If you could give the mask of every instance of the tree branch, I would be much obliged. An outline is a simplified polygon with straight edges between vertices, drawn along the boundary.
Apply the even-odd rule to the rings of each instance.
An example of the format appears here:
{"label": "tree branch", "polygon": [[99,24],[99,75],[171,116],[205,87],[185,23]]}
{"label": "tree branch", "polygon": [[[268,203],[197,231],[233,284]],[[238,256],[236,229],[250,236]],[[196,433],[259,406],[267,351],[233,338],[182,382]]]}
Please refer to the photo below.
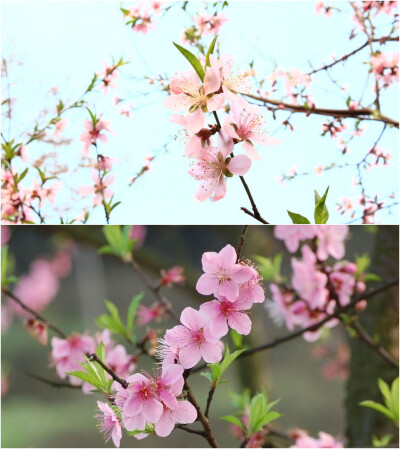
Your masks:
{"label": "tree branch", "polygon": [[293,112],[304,113],[308,115],[312,114],[335,117],[338,118],[350,118],[367,120],[380,121],[394,126],[398,128],[399,126],[399,121],[384,115],[370,108],[362,108],[353,110],[349,109],[314,108],[298,105],[296,105],[273,99],[251,94],[246,94],[247,97],[258,101],[262,103],[274,105]]}
{"label": "tree branch", "polygon": [[243,247],[245,241],[246,235],[249,225],[244,225],[242,229],[242,230],[238,244],[236,250],[237,257],[237,261],[236,262],[238,263],[241,257],[241,254]]}
{"label": "tree branch", "polygon": [[70,384],[71,383],[53,381],[53,380],[45,378],[29,371],[28,372],[27,370],[26,375],[40,382],[51,386],[55,388],[62,388],[77,389],[81,389],[79,388],[81,387]]}

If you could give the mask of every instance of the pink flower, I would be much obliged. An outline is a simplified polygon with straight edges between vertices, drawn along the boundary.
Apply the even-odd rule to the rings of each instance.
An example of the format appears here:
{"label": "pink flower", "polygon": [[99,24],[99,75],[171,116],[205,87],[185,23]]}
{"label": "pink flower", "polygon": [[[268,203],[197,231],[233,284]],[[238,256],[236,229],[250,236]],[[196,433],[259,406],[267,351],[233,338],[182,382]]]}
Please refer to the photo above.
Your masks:
{"label": "pink flower", "polygon": [[103,91],[106,96],[107,92],[107,91],[109,87],[111,88],[115,88],[116,86],[115,80],[119,78],[119,72],[116,66],[115,65],[109,66],[107,62],[103,61],[105,68],[101,71],[97,73],[97,77],[102,80],[101,84],[99,85],[99,89]]}
{"label": "pink flower", "polygon": [[135,225],[131,227],[130,236],[129,236],[131,240],[136,240],[135,246],[136,248],[140,248],[144,243],[147,233],[147,227],[143,225]]}
{"label": "pink flower", "polygon": [[234,301],[239,295],[239,286],[249,281],[253,278],[253,273],[250,267],[244,266],[236,262],[237,257],[235,249],[230,245],[226,245],[219,253],[213,252],[207,252],[202,255],[202,265],[204,273],[199,279],[196,286],[196,290],[201,294],[206,295],[214,294],[217,296],[224,296],[230,301]]}
{"label": "pink flower", "polygon": [[178,396],[182,393],[183,385],[184,385],[183,372],[184,371],[182,366],[177,364],[173,364],[162,368],[162,372],[161,375],[155,378],[155,386],[157,399],[161,401],[163,405],[172,410],[176,409],[178,406],[178,402],[176,398]]}
{"label": "pink flower", "polygon": [[245,300],[250,300],[254,303],[260,303],[264,302],[265,298],[265,293],[264,289],[260,284],[261,279],[259,274],[255,268],[249,265],[248,267],[252,273],[252,278],[248,281],[244,283],[239,286],[239,294],[238,299]]}
{"label": "pink flower", "polygon": [[357,267],[354,263],[346,262],[336,263],[332,268],[332,270],[329,274],[329,278],[331,282],[335,289],[335,293],[337,294],[340,306],[344,306],[350,303],[351,297],[354,292],[356,288],[356,281],[355,276],[357,271]]}
{"label": "pink flower", "polygon": [[111,348],[106,351],[106,361],[108,366],[120,377],[124,378],[131,374],[134,370],[136,366],[134,357],[128,354],[125,347],[122,345],[117,345]]}
{"label": "pink flower", "polygon": [[307,432],[300,430],[296,430],[295,443],[291,448],[342,448],[343,444],[335,440],[332,436],[328,434],[323,432],[318,432],[319,439],[315,439],[309,436]]}
{"label": "pink flower", "polygon": [[204,303],[200,306],[200,312],[206,316],[208,320],[208,325],[211,332],[215,337],[220,338],[224,336],[228,333],[229,327],[235,330],[240,334],[247,335],[250,333],[252,323],[246,312],[248,310],[252,307],[253,303],[252,299],[245,299],[239,298],[234,301],[230,301],[221,295],[218,300],[215,300]]}
{"label": "pink flower", "polygon": [[219,150],[214,147],[206,147],[202,153],[201,159],[194,163],[189,173],[196,181],[202,181],[200,185],[195,193],[194,198],[201,202],[211,197],[211,201],[217,201],[223,198],[226,194],[226,185],[225,176],[232,174],[241,176],[248,172],[251,165],[251,160],[245,155],[239,155],[232,158],[225,159],[229,153],[224,149]]}
{"label": "pink flower", "polygon": [[166,331],[165,338],[166,343],[171,346],[179,349],[179,362],[183,368],[188,369],[196,365],[202,357],[208,363],[212,363],[220,361],[222,357],[221,348],[218,339],[212,335],[207,325],[207,319],[204,315],[192,308],[188,307],[181,312],[181,323],[184,325],[178,325]]}
{"label": "pink flower", "polygon": [[120,115],[124,115],[128,118],[132,117],[131,116],[131,112],[133,108],[133,102],[131,102],[124,105],[119,108],[118,112]]}
{"label": "pink flower", "polygon": [[[20,276],[19,281],[15,289],[15,295],[27,306],[36,312],[39,312],[45,309],[55,297],[59,289],[59,281],[52,268],[51,263],[44,260],[36,259],[31,265],[28,273]],[[18,304],[13,302],[9,305],[15,313],[21,316],[27,316],[27,312],[22,309]]]}
{"label": "pink flower", "polygon": [[164,314],[165,309],[164,306],[158,303],[155,303],[149,308],[143,305],[139,305],[137,312],[137,324],[142,326],[147,324],[154,320],[159,321]]}
{"label": "pink flower", "polygon": [[48,334],[47,331],[47,325],[40,321],[36,319],[32,318],[27,318],[24,323],[24,326],[27,330],[30,335],[34,338],[41,344],[45,346],[47,345]]}
{"label": "pink flower", "polygon": [[49,186],[51,187],[46,187],[42,192],[42,200],[43,202],[46,198],[51,204],[55,202],[58,191],[63,187],[63,183],[60,181],[56,180]]}
{"label": "pink flower", "polygon": [[94,194],[93,205],[98,206],[102,204],[103,198],[111,198],[114,194],[113,190],[107,189],[113,182],[115,178],[113,174],[109,174],[101,179],[97,171],[92,169],[91,176],[94,182],[93,186],[86,185],[80,187],[78,191],[81,196],[85,197]]}
{"label": "pink flower", "polygon": [[344,257],[345,251],[344,241],[348,233],[348,225],[325,225],[316,227],[316,235],[318,239],[317,257],[321,260],[326,260],[328,257],[330,255],[336,259],[340,259]]}
{"label": "pink flower", "polygon": [[163,437],[167,437],[171,433],[174,428],[176,423],[185,424],[193,423],[197,417],[197,412],[194,406],[188,401],[183,400],[178,402],[178,406],[174,409],[171,409],[164,405],[163,413],[159,421],[155,425],[155,431],[158,436]]}
{"label": "pink flower", "polygon": [[172,77],[170,85],[171,95],[164,99],[164,106],[173,111],[178,112],[188,110],[192,113],[200,109],[203,113],[208,111],[210,112],[215,111],[223,106],[224,98],[223,94],[215,94],[220,88],[220,80],[218,75],[211,67],[207,67],[205,72],[204,83],[202,83],[196,72],[192,69],[181,73]]}
{"label": "pink flower", "polygon": [[122,417],[125,428],[129,431],[145,429],[146,422],[155,424],[154,423],[158,422],[162,415],[163,411],[163,405],[156,398],[156,394],[154,382],[141,374],[137,373],[127,378],[129,385],[126,390],[121,389],[119,385],[116,385],[117,390],[116,399],[116,404],[122,408]]}
{"label": "pink flower", "polygon": [[65,128],[70,124],[70,120],[68,118],[64,118],[55,123],[55,129],[53,133],[53,136],[57,138],[60,137],[61,133],[64,132]]}
{"label": "pink flower", "polygon": [[193,20],[198,29],[200,33],[205,35],[210,34],[218,34],[223,24],[227,22],[229,18],[226,18],[225,14],[221,12],[217,14],[211,15],[203,11],[202,13],[194,16]]}
{"label": "pink flower", "polygon": [[122,428],[120,420],[118,416],[110,406],[110,405],[97,400],[97,405],[102,413],[95,416],[98,419],[100,431],[104,433],[106,443],[111,437],[115,446],[118,447],[120,446],[120,441],[122,437]]}
{"label": "pink flower", "polygon": [[294,258],[291,260],[293,272],[292,283],[293,287],[304,301],[313,309],[324,307],[326,304],[328,296],[328,290],[325,288],[327,283],[327,275],[319,271],[316,266],[316,257],[308,245],[304,245],[301,250],[303,258],[301,261]]}
{"label": "pink flower", "polygon": [[[81,363],[85,362],[85,353],[94,353],[96,346],[95,341],[92,337],[85,335],[73,334],[65,339],[61,339],[57,337],[53,337],[51,341],[52,348],[51,359],[51,365],[56,367],[56,371],[60,378],[65,379],[67,376],[67,372],[78,370],[81,370]],[[72,376],[68,376],[69,380],[72,385],[82,385],[82,380]]]}
{"label": "pink flower", "polygon": [[114,134],[110,128],[113,122],[107,121],[103,121],[100,115],[98,120],[95,124],[90,120],[84,120],[84,126],[86,130],[81,134],[80,139],[84,144],[82,151],[83,155],[87,157],[89,153],[89,148],[92,144],[96,144],[98,138],[101,142],[105,143],[109,140],[106,135],[101,133],[101,131],[107,131]]}
{"label": "pink flower", "polygon": [[[251,93],[252,88],[251,73],[246,71],[238,74],[234,72],[234,61],[232,55],[224,55],[218,60],[212,55],[210,55],[210,61],[212,69],[219,75],[220,82],[222,83],[222,91],[227,100],[232,101],[238,101],[239,99],[236,93],[246,94]],[[246,103],[244,99],[240,99],[241,102]]]}
{"label": "pink flower", "polygon": [[280,143],[280,141],[267,135],[263,129],[264,123],[260,110],[252,108],[249,112],[239,101],[234,101],[231,105],[231,110],[234,116],[227,116],[224,125],[224,130],[229,137],[243,142],[243,147],[246,151],[249,157],[256,159],[262,159],[254,147],[254,142],[264,146],[274,145]]}
{"label": "pink flower", "polygon": [[174,266],[168,270],[161,270],[161,272],[160,285],[169,287],[175,284],[179,285],[183,285],[186,279],[184,275],[183,274],[184,269],[182,267],[178,266]]}
{"label": "pink flower", "polygon": [[277,239],[284,240],[286,246],[289,252],[292,253],[296,252],[298,250],[300,242],[309,239],[313,239],[316,235],[317,227],[312,225],[277,225],[274,229],[274,235]]}

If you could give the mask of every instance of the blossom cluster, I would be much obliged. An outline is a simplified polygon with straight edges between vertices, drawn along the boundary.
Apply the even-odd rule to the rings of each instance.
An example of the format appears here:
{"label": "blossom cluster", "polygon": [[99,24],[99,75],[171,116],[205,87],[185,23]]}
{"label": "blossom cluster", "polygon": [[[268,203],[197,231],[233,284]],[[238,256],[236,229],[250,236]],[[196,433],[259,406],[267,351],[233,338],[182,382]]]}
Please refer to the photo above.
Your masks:
{"label": "blossom cluster", "polygon": [[[195,194],[195,200],[204,201],[211,197],[213,202],[222,199],[226,193],[226,178],[235,175],[243,176],[250,168],[252,159],[261,159],[255,148],[255,144],[264,145],[273,145],[280,142],[267,135],[263,128],[264,122],[260,108],[250,104],[238,94],[247,94],[251,92],[251,73],[247,71],[236,73],[234,69],[234,61],[232,55],[223,55],[218,59],[209,54],[210,65],[206,65],[203,82],[197,72],[193,69],[174,75],[170,82],[170,94],[164,101],[164,105],[169,109],[175,112],[189,111],[186,115],[176,114],[172,115],[170,120],[184,128],[188,139],[185,150],[185,155],[195,160],[188,174],[201,183]],[[231,114],[226,115],[221,125],[216,114],[219,109],[223,111],[229,107]],[[233,155],[233,149],[236,144],[242,144],[243,148],[247,154]],[[217,124],[206,124],[206,113],[213,113],[217,120]],[[213,141],[215,134],[219,134],[217,147]]]}
{"label": "blossom cluster", "polygon": [[[342,260],[345,254],[345,248],[344,241],[348,233],[348,226],[324,226],[301,225],[297,226],[276,226],[274,231],[275,237],[284,241],[289,252],[294,253],[299,250],[300,243],[306,241],[311,243],[301,245],[301,259],[292,258],[291,262],[293,273],[290,286],[288,285],[274,283],[270,284],[272,299],[268,306],[273,317],[279,322],[284,321],[289,330],[293,330],[295,326],[306,328],[315,324],[334,313],[337,307],[343,307],[349,304],[354,293],[362,293],[365,289],[365,285],[355,263]],[[305,332],[302,336],[308,341],[316,341],[322,333],[322,327]],[[338,323],[338,319],[332,318],[323,326],[329,328],[334,326]],[[339,261],[330,266],[326,262],[329,256]]]}
{"label": "blossom cluster", "polygon": [[294,445],[289,447],[296,448],[343,448],[343,443],[339,441],[335,440],[333,436],[324,432],[319,432],[318,438],[314,438],[310,436],[307,432],[301,429],[296,429],[291,431],[291,436],[295,441]]}
{"label": "blossom cluster", "polygon": [[134,6],[127,9],[122,9],[123,14],[126,21],[126,25],[129,25],[135,33],[136,32],[146,34],[150,30],[155,29],[155,24],[152,16],[159,16],[166,7],[168,2],[164,1],[154,0],[156,1],[140,1]]}

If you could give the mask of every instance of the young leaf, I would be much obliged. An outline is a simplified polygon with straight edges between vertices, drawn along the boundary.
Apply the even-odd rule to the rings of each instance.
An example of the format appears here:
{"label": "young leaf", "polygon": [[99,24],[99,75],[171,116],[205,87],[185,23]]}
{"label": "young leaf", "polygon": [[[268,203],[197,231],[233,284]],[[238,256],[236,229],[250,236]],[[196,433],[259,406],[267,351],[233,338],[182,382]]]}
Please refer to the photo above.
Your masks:
{"label": "young leaf", "polygon": [[293,224],[310,224],[310,221],[305,217],[299,214],[295,213],[292,212],[288,210],[287,212],[291,219]]}
{"label": "young leaf", "polygon": [[232,415],[228,415],[220,418],[220,419],[231,423],[234,424],[240,428],[246,433],[246,429],[243,424],[239,419],[238,417]]}
{"label": "young leaf", "polygon": [[205,69],[211,66],[210,61],[210,55],[213,54],[215,46],[218,36],[219,35],[216,35],[213,40],[208,49],[206,55]]}
{"label": "young leaf", "polygon": [[173,42],[174,45],[182,54],[188,61],[192,66],[198,75],[202,82],[204,81],[204,71],[202,66],[200,62],[196,56],[188,50]]}
{"label": "young leaf", "polygon": [[127,316],[127,329],[130,334],[133,330],[134,326],[134,320],[138,306],[144,295],[144,292],[141,292],[133,298],[128,309]]}
{"label": "young leaf", "polygon": [[325,204],[328,192],[329,192],[329,186],[328,186],[322,198],[319,195],[317,191],[315,191],[315,208],[314,213],[315,223],[318,224],[324,224],[328,221],[329,215],[328,209],[327,208]]}

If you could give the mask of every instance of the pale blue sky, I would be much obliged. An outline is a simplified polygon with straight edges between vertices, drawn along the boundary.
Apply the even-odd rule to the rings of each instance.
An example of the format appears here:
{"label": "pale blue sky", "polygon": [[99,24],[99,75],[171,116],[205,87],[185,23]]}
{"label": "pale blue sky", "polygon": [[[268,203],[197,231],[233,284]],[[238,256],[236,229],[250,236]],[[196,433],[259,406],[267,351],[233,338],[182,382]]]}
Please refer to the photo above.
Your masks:
{"label": "pale blue sky", "polygon": [[[107,95],[92,94],[87,98],[95,104],[95,110],[111,121],[117,136],[110,136],[109,144],[98,147],[105,155],[119,157],[123,163],[116,166],[116,201],[123,201],[112,214],[111,223],[164,224],[238,224],[255,221],[240,211],[240,206],[251,207],[238,178],[228,179],[227,197],[218,202],[194,203],[192,196],[198,184],[188,175],[189,161],[183,156],[184,144],[178,140],[169,146],[169,153],[160,155],[154,162],[153,169],[128,189],[121,187],[140,169],[143,155],[155,153],[181,129],[168,121],[170,114],[162,105],[163,95],[156,93],[148,97],[137,98],[145,85],[137,83],[132,77],[154,76],[160,73],[171,75],[176,71],[187,69],[187,63],[172,45],[172,41],[179,41],[183,28],[191,25],[189,17],[177,7],[160,20],[155,29],[145,35],[134,33],[124,25],[118,1],[98,2],[64,1],[42,2],[38,1],[24,2],[2,2],[2,30],[3,56],[13,56],[24,64],[10,69],[11,96],[18,97],[10,136],[18,138],[20,130],[30,130],[39,110],[54,103],[48,93],[50,86],[57,86],[64,102],[78,97],[87,86],[93,74],[102,68],[104,59],[123,57],[132,63],[123,67],[118,88]],[[233,54],[237,63],[246,67],[249,60],[254,59],[259,73],[267,77],[276,62],[285,69],[300,68],[307,71],[309,60],[316,65],[327,60],[334,50],[338,56],[364,43],[364,37],[359,37],[349,42],[348,35],[352,25],[348,15],[339,15],[329,18],[315,15],[313,2],[247,2],[232,2],[224,11],[229,19],[219,36],[222,52]],[[322,193],[329,184],[328,206],[331,216],[330,223],[342,223],[351,219],[336,212],[336,203],[340,198],[358,195],[359,190],[351,185],[355,171],[348,169],[300,178],[282,186],[274,179],[297,164],[299,171],[311,170],[319,163],[326,164],[338,158],[338,147],[335,140],[320,136],[324,117],[293,116],[294,133],[278,126],[287,114],[281,113],[277,122],[266,112],[267,130],[283,142],[280,146],[260,148],[263,161],[255,161],[246,178],[262,215],[272,223],[289,223],[288,209],[313,218],[313,189]],[[368,171],[364,176],[370,193],[379,192],[382,197],[398,190],[398,130],[389,129],[379,145],[392,153],[392,167]],[[345,108],[346,94],[341,93],[323,73],[316,78],[314,90],[317,106]],[[71,164],[81,150],[79,139],[85,112],[73,110],[66,115],[72,121],[64,136],[74,139],[70,146],[56,147],[61,159]],[[346,68],[339,67],[335,73],[338,81],[349,85],[349,93],[359,97],[365,80],[357,77],[367,54],[363,53],[350,60]],[[373,144],[382,128],[381,123],[369,123],[367,132],[350,147],[349,161],[358,161]],[[112,102],[115,92],[122,98],[133,97],[138,108],[129,119],[118,116]],[[382,94],[383,113],[398,117],[398,86]],[[89,170],[63,180],[73,187],[91,182]],[[379,214],[377,220],[384,223],[398,223],[398,212],[395,208],[390,216],[386,211]],[[45,151],[55,150],[49,145],[33,144],[28,155],[33,158]],[[98,209],[88,222],[94,224],[103,221],[103,211]],[[203,2],[190,2],[191,10],[202,9]],[[396,45],[387,45],[387,50],[395,51]],[[74,209],[67,217],[73,218],[78,210]],[[65,193],[63,200],[70,201]]]}

